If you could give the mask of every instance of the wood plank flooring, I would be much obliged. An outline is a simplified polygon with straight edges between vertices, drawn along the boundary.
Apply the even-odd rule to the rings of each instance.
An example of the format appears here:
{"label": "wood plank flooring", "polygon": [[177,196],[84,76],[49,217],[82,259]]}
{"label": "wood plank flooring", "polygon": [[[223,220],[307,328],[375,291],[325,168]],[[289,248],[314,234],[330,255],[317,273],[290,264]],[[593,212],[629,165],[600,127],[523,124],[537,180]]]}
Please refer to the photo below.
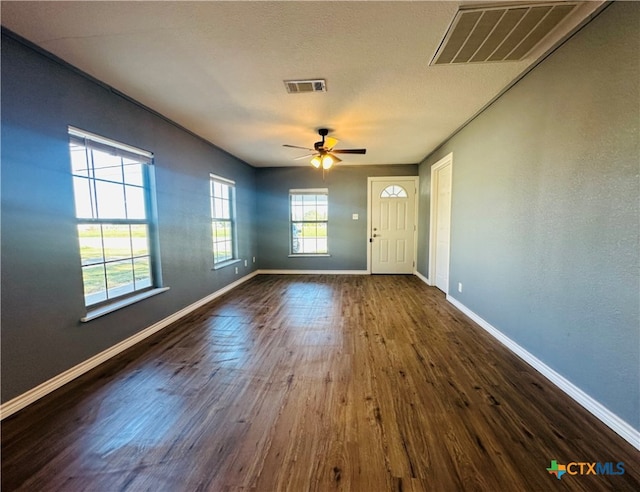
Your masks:
{"label": "wood plank flooring", "polygon": [[[442,293],[411,276],[259,276],[2,422],[2,490],[49,491],[295,491],[559,491],[640,490],[640,453],[447,303]],[[624,475],[564,475],[560,481],[546,471],[553,459],[564,465],[570,462],[624,462]]]}

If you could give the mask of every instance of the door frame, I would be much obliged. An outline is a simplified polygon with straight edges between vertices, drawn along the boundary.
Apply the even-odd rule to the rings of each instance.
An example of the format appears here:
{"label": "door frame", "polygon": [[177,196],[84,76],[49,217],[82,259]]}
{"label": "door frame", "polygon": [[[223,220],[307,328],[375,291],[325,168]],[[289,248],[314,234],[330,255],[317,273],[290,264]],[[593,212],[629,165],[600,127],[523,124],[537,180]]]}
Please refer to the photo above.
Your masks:
{"label": "door frame", "polygon": [[367,234],[366,238],[367,244],[367,274],[372,275],[372,245],[371,241],[372,213],[372,196],[371,191],[373,182],[385,181],[402,180],[406,181],[411,179],[414,183],[414,224],[414,229],[413,266],[413,274],[416,274],[418,226],[419,222],[418,213],[419,209],[418,205],[419,201],[419,176],[385,176],[367,177]]}
{"label": "door frame", "polygon": [[[451,179],[452,183],[450,197],[451,202],[453,197],[453,153],[449,153],[431,166],[431,176],[430,191],[431,195],[430,206],[430,223],[429,246],[429,272],[428,281],[429,285],[436,286],[436,278],[435,274],[436,270],[436,253],[435,255],[437,229],[436,224],[436,212],[438,203],[437,186],[437,172],[442,168],[448,165],[451,165]],[[447,266],[448,273],[446,278],[449,278],[450,268],[451,235],[451,204],[450,202],[450,222],[448,246],[449,248],[449,263]],[[449,287],[447,282],[446,294],[448,294]]]}

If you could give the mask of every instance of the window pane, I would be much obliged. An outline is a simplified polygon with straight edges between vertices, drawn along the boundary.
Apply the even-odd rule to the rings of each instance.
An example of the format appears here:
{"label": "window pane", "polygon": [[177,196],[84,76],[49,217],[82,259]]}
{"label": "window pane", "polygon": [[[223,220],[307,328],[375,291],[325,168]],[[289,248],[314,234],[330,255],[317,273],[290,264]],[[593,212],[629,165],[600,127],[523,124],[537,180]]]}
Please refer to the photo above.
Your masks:
{"label": "window pane", "polygon": [[315,223],[304,223],[303,225],[302,232],[302,236],[306,238],[314,237],[318,234],[316,234],[317,224]]}
{"label": "window pane", "polygon": [[213,217],[216,218],[222,218],[222,199],[218,198],[214,198],[214,213]]}
{"label": "window pane", "polygon": [[229,201],[225,199],[222,203],[221,218],[229,219],[230,217],[230,210]]}
{"label": "window pane", "polygon": [[83,266],[104,262],[101,228],[99,225],[78,225],[78,233],[81,256],[81,261]]}
{"label": "window pane", "polygon": [[128,293],[133,292],[134,288],[133,277],[133,267],[132,262],[130,259],[122,261],[105,264],[106,270],[108,293],[108,297],[111,298],[119,296]]}
{"label": "window pane", "polygon": [[83,279],[85,300],[86,305],[90,305],[107,299],[106,291],[105,274],[104,265],[102,264],[92,266],[87,266],[82,268]]}
{"label": "window pane", "polygon": [[100,150],[93,149],[92,152],[94,172],[95,179],[119,182],[123,182],[122,167],[121,157],[109,154]]}
{"label": "window pane", "polygon": [[302,253],[316,253],[316,239],[314,238],[305,237],[300,240],[301,241],[302,249]]}
{"label": "window pane", "polygon": [[93,181],[83,178],[73,177],[74,189],[74,195],[76,211],[76,216],[79,218],[95,218],[92,209]]}
{"label": "window pane", "polygon": [[317,220],[317,214],[315,205],[313,206],[307,204],[307,205],[304,206],[303,211],[303,219],[306,220]]}
{"label": "window pane", "polygon": [[327,220],[328,218],[328,209],[327,205],[319,205],[317,208],[317,219],[315,220]]}
{"label": "window pane", "polygon": [[323,254],[328,252],[328,242],[326,237],[324,238],[318,238],[317,243],[317,249],[316,253]]}
{"label": "window pane", "polygon": [[137,161],[129,159],[123,158],[124,174],[124,182],[131,185],[144,186],[143,173],[143,165]]}
{"label": "window pane", "polygon": [[86,150],[84,146],[75,145],[71,144],[70,147],[72,174],[76,175],[81,176],[89,177],[89,173],[87,161]]}
{"label": "window pane", "polygon": [[143,257],[141,258],[137,258],[133,260],[134,270],[134,274],[135,288],[138,289],[150,287],[152,286],[151,278],[150,257]]}
{"label": "window pane", "polygon": [[304,219],[303,211],[303,207],[300,205],[293,205],[292,208],[292,220],[296,221],[300,221]]}
{"label": "window pane", "polygon": [[215,263],[232,259],[230,248],[231,245],[230,242],[223,241],[215,244],[214,249],[214,259]]}
{"label": "window pane", "polygon": [[297,238],[302,237],[302,230],[303,224],[301,223],[293,223],[292,226],[292,237]]}
{"label": "window pane", "polygon": [[316,253],[327,253],[328,249],[327,244],[328,244],[327,229],[327,223],[318,223],[317,226],[317,233]]}
{"label": "window pane", "polygon": [[131,236],[132,252],[133,256],[142,256],[149,255],[149,242],[148,225],[131,225],[130,228],[131,232]]}
{"label": "window pane", "polygon": [[127,218],[134,219],[145,219],[146,216],[144,189],[142,188],[131,186],[125,186]]}
{"label": "window pane", "polygon": [[124,187],[120,184],[111,183],[99,181],[95,181],[97,200],[97,206],[98,218],[107,219],[125,219],[126,217],[124,197]]}
{"label": "window pane", "polygon": [[132,255],[131,246],[130,225],[105,224],[102,226],[105,261],[109,261],[126,258],[130,258]]}

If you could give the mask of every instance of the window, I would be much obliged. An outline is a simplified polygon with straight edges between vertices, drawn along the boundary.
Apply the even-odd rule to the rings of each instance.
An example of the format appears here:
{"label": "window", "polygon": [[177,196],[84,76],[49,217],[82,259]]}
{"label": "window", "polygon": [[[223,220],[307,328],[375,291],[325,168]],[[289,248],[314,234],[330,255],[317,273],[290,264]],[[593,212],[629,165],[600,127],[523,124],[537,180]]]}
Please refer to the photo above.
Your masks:
{"label": "window", "polygon": [[211,212],[214,267],[222,266],[227,262],[234,260],[236,258],[235,235],[235,182],[211,174],[210,179]]}
{"label": "window", "polygon": [[388,185],[381,193],[381,198],[407,198],[407,194],[405,189],[398,185]]}
{"label": "window", "polygon": [[318,189],[316,190],[290,190],[291,249],[291,255],[328,255],[328,189]]}
{"label": "window", "polygon": [[71,163],[85,303],[87,307],[115,300],[156,286],[159,282],[159,266],[154,254],[153,225],[151,220],[150,171],[153,157],[151,153],[124,145],[99,136],[69,127]]}

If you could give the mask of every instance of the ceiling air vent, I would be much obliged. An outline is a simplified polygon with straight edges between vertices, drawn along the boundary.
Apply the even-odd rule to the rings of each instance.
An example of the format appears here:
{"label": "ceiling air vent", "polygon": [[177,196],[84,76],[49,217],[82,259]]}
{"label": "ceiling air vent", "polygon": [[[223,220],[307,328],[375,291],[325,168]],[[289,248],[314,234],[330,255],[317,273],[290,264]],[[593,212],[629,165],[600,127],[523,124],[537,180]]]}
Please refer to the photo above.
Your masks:
{"label": "ceiling air vent", "polygon": [[288,92],[292,93],[325,92],[326,92],[326,81],[323,79],[311,79],[309,80],[285,80],[284,83]]}
{"label": "ceiling air vent", "polygon": [[430,65],[508,61],[521,60],[535,47],[577,6],[578,2],[554,2],[550,3],[502,5],[490,7],[459,9],[445,37]]}

